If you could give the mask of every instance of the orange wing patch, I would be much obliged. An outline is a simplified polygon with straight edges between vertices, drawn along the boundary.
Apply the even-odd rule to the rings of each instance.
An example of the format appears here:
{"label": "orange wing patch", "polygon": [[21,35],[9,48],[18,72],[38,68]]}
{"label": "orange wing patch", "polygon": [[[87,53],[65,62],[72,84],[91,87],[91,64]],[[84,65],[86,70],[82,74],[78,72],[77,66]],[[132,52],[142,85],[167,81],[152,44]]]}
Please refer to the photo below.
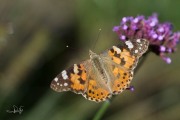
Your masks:
{"label": "orange wing patch", "polygon": [[76,65],[75,63],[73,70],[75,72],[70,73],[71,88],[75,93],[80,93],[84,92],[86,88],[87,74],[85,70],[84,65],[82,64]]}
{"label": "orange wing patch", "polygon": [[104,101],[109,98],[111,97],[111,95],[109,91],[105,89],[101,88],[103,87],[98,86],[96,80],[91,80],[93,79],[89,80],[89,83],[87,91],[85,95],[84,96],[89,100],[95,101],[98,102]]}
{"label": "orange wing patch", "polygon": [[[134,68],[136,64],[135,62],[137,61],[136,57],[131,55],[129,51],[123,48],[121,51],[117,52],[117,50],[116,50],[112,48],[112,50],[111,48],[108,52],[108,55],[111,57],[112,61],[116,63],[117,64],[118,64],[127,69],[134,69]],[[119,49],[120,51],[120,48],[116,48]]]}
{"label": "orange wing patch", "polygon": [[136,64],[135,63],[137,60],[135,56],[130,55],[130,52],[125,49],[123,49],[123,50],[120,57],[121,60],[125,61],[123,67],[130,69],[134,68]]}
{"label": "orange wing patch", "polygon": [[85,89],[84,83],[83,85],[82,82],[80,82],[81,77],[75,74],[71,74],[71,80],[70,80],[72,83],[71,87],[75,92],[78,91],[76,92],[80,91],[84,91]]}
{"label": "orange wing patch", "polygon": [[133,72],[128,71],[124,71],[123,69],[115,67],[113,71],[113,73],[116,79],[114,81],[112,85],[112,90],[113,94],[119,94],[120,93],[127,88],[131,81],[133,77]]}

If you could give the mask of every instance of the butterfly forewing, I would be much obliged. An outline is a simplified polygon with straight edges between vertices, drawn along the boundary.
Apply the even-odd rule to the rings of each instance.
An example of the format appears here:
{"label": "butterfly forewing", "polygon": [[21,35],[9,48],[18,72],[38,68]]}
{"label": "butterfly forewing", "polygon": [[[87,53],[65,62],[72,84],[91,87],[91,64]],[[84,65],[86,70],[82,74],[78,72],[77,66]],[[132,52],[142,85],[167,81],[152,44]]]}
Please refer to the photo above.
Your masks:
{"label": "butterfly forewing", "polygon": [[89,61],[85,61],[80,64],[75,64],[71,67],[66,70],[64,70],[56,77],[54,79],[51,83],[51,88],[56,91],[58,92],[67,91],[71,90],[72,91],[78,94],[83,94],[85,92],[87,83],[87,72],[85,68],[85,66],[88,66]]}
{"label": "butterfly forewing", "polygon": [[115,46],[114,46],[110,49],[107,51],[103,53],[105,57],[110,57],[111,60],[115,63],[128,70],[133,70],[136,66],[138,62],[139,58],[140,57],[147,51],[148,47],[148,41],[144,39],[138,39],[136,40],[130,40],[126,41],[119,45]]}

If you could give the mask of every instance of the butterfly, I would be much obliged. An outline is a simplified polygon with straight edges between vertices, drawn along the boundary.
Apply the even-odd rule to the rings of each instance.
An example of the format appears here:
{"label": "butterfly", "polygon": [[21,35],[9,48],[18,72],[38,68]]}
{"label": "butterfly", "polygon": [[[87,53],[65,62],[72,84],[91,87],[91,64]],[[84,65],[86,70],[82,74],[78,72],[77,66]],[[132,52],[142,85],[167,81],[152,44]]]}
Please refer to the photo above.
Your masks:
{"label": "butterfly", "polygon": [[146,39],[133,39],[131,40],[127,40],[122,43],[122,44],[115,46],[105,51],[98,55],[90,50],[89,53],[90,59],[83,61],[79,64],[75,64],[69,68],[65,70],[64,70],[52,80],[50,87],[56,92],[71,91],[78,94],[82,94],[85,98],[92,101],[99,102],[104,101],[112,97],[112,95],[116,95],[119,94],[124,91],[128,87],[130,83],[133,78],[133,74],[134,70],[136,67],[140,57],[147,51],[149,43]]}

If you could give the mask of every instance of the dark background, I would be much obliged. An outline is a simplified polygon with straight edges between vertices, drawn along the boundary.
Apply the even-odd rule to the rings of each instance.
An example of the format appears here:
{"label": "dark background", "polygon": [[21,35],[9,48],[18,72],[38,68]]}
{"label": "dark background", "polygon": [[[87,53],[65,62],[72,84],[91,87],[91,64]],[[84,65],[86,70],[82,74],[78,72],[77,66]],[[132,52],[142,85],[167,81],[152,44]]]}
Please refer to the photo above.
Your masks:
{"label": "dark background", "polygon": [[[112,32],[113,26],[118,25],[123,16],[130,16],[143,15],[148,16],[157,11],[161,22],[169,21],[173,23],[175,32],[180,30],[180,15],[179,11],[180,1],[176,0],[88,0],[4,0],[0,0],[0,120],[91,120],[102,104],[89,101],[80,96],[70,92],[62,93],[57,93],[51,90],[49,86],[51,81],[59,72],[73,64],[89,58],[87,51],[95,46],[94,52],[98,53],[118,43],[118,38],[116,34]],[[115,97],[107,111],[103,117],[103,120],[180,120],[180,58],[180,50],[171,55],[172,61],[169,65],[162,61],[160,57],[150,53],[144,63],[135,75],[131,85],[135,86],[135,92],[126,91]],[[13,110],[13,105],[20,106],[24,106],[22,114],[7,113],[6,110]],[[98,30],[99,28],[103,29],[97,42]],[[69,48],[65,47],[69,44]]]}

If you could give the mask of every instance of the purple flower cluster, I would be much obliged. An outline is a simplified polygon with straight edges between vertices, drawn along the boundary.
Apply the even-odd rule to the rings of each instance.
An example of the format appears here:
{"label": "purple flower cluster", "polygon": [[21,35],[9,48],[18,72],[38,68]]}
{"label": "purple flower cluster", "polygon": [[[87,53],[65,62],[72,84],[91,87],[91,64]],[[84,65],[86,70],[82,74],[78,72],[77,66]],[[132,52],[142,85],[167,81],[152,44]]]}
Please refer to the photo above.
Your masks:
{"label": "purple flower cluster", "polygon": [[172,28],[173,30],[172,24],[167,22],[163,23],[159,23],[159,21],[157,17],[157,14],[153,14],[153,15],[147,18],[147,20],[144,16],[130,17],[123,17],[121,22],[119,26],[115,26],[113,29],[113,31],[117,33],[120,39],[120,40],[124,41],[130,39],[136,39],[141,38],[146,39],[148,40],[150,44],[149,49],[153,52],[160,56],[167,64],[171,63],[171,59],[165,55],[168,53],[172,53],[176,50],[176,46],[180,41],[180,32],[177,32],[173,33]]}

